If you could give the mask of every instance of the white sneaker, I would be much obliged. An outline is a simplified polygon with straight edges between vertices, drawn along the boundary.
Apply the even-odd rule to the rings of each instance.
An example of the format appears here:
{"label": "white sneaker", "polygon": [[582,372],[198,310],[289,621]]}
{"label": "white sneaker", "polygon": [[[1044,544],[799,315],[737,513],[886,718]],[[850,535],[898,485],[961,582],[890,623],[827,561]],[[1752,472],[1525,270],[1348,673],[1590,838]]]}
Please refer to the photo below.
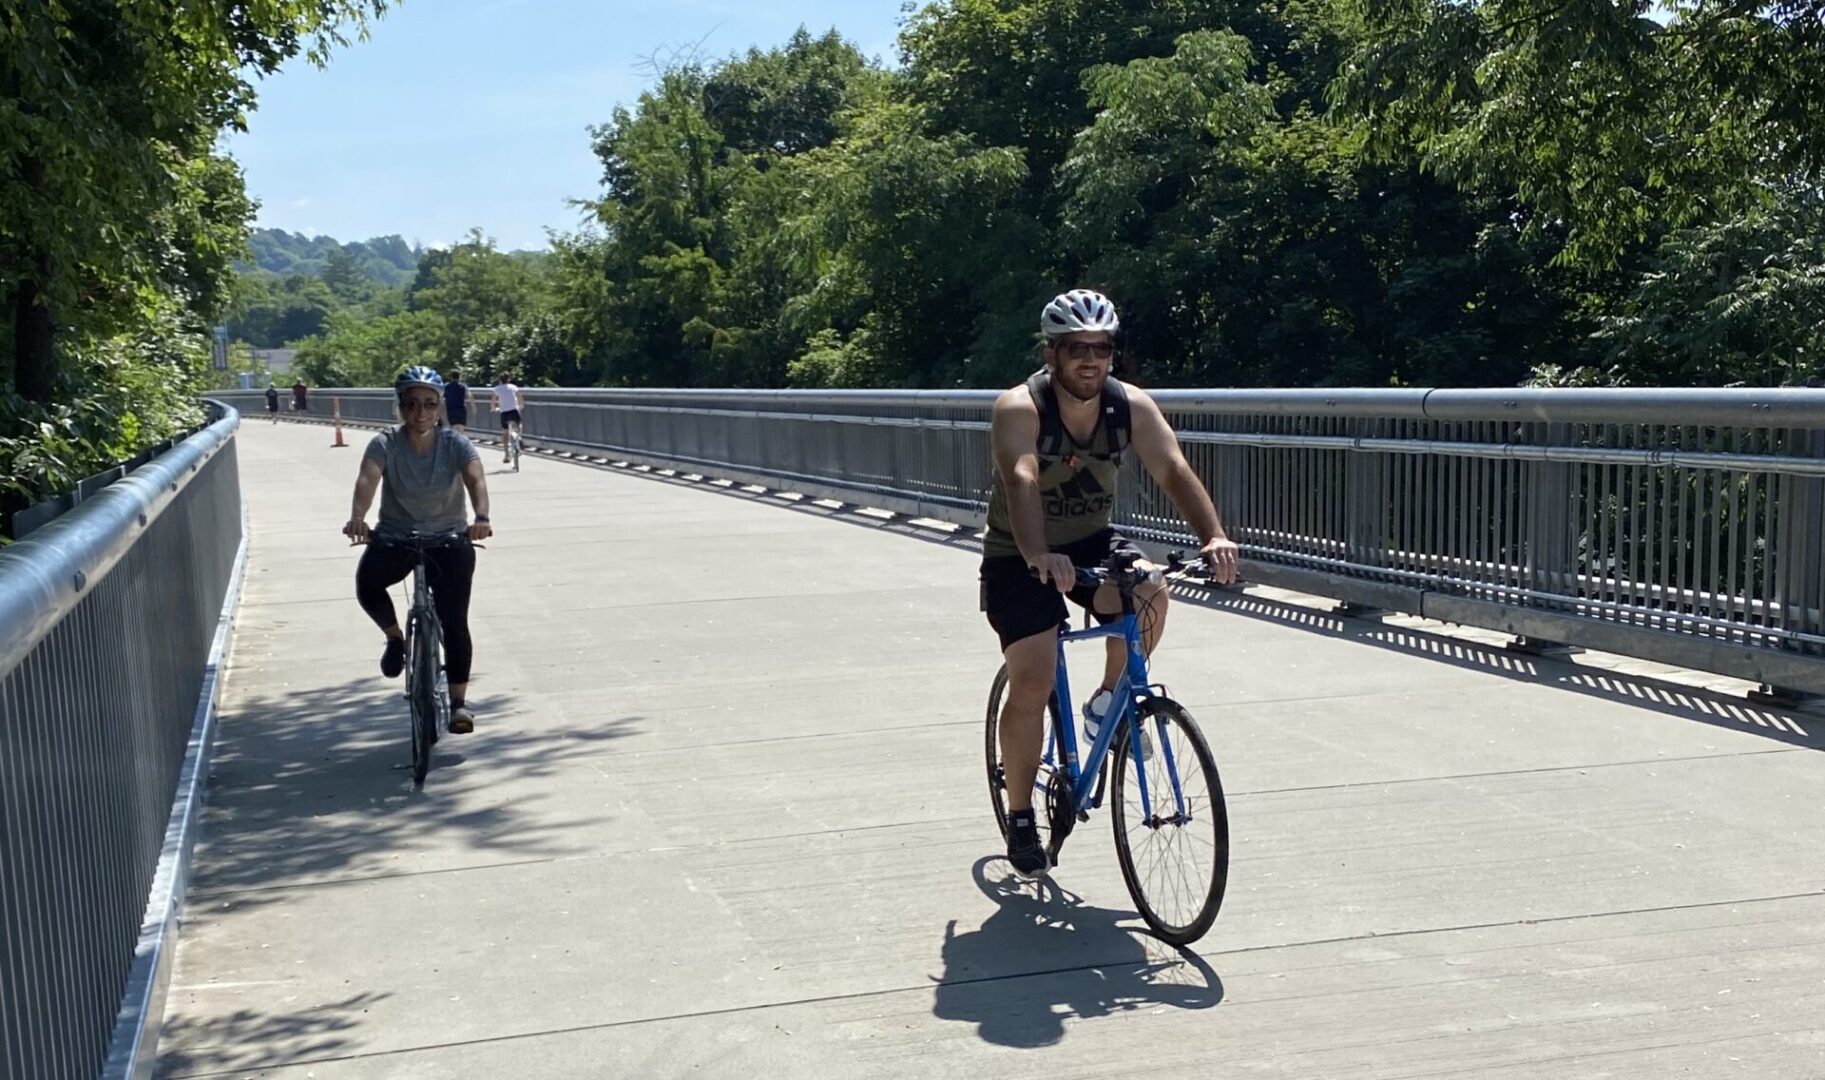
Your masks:
{"label": "white sneaker", "polygon": [[[1085,749],[1093,744],[1101,728],[1101,724],[1113,707],[1113,693],[1105,688],[1099,688],[1083,706]],[[1143,761],[1150,761],[1153,755],[1151,736],[1142,725],[1141,729],[1141,748]]]}

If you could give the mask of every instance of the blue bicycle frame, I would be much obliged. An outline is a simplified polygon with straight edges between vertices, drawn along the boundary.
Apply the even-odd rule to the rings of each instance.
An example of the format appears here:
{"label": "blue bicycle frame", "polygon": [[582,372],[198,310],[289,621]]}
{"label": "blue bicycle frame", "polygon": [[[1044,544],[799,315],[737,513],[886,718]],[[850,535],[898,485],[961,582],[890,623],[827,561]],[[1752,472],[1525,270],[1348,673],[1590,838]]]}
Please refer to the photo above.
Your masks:
{"label": "blue bicycle frame", "polygon": [[[1079,818],[1101,805],[1094,790],[1116,733],[1130,723],[1142,698],[1155,690],[1146,680],[1148,671],[1137,617],[1131,609],[1115,622],[1078,631],[1061,626],[1054,688],[1060,702],[1061,722],[1056,733],[1049,737],[1042,764],[1060,768],[1055,756],[1061,756]],[[1065,652],[1066,644],[1115,637],[1123,637],[1128,655],[1114,693],[1115,710],[1101,725],[1081,769],[1076,744],[1076,718],[1072,712]],[[1176,761],[1162,719],[1159,730],[1159,741],[1173,789],[1175,813],[1168,823],[1183,824],[1192,820],[1186,809]],[[1153,820],[1151,800],[1139,732],[1128,742],[1142,803],[1142,820]],[[1042,806],[1047,793],[1037,789],[1036,797]],[[1062,738],[1062,749],[1054,744]]]}

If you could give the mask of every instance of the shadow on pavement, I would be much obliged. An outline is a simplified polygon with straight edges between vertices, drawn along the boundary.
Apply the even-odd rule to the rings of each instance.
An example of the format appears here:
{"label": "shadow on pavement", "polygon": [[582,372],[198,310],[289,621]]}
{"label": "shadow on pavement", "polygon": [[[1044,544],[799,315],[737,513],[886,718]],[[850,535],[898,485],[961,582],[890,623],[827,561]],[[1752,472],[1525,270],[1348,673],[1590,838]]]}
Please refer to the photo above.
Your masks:
{"label": "shadow on pavement", "polygon": [[1632,675],[1559,659],[1536,657],[1429,630],[1340,616],[1331,612],[1231,590],[1181,585],[1172,593],[1175,601],[1303,629],[1334,638],[1426,658],[1461,668],[1625,704],[1726,729],[1751,733],[1791,746],[1825,750],[1825,717],[1752,703],[1738,697],[1641,675]]}
{"label": "shadow on pavement", "polygon": [[[593,746],[635,733],[642,721],[639,716],[591,722],[586,729],[524,728],[512,714],[482,715],[475,734],[441,736],[424,790],[413,790],[405,704],[396,687],[365,678],[280,696],[258,695],[234,701],[222,716],[210,777],[209,807],[198,847],[190,893],[193,903],[233,898],[236,906],[262,902],[260,890],[319,881],[393,875],[427,868],[412,861],[420,851],[459,848],[470,863],[534,861],[588,853],[581,839],[599,818],[553,817],[541,792],[549,785],[520,783],[529,779],[559,783],[558,773]],[[496,794],[511,783],[516,795]]]}
{"label": "shadow on pavement", "polygon": [[785,489],[760,489],[740,484],[724,485],[703,474],[682,466],[670,472],[636,466],[610,464],[615,459],[590,456],[559,458],[564,462],[628,477],[653,481],[810,515],[821,519],[890,533],[936,545],[979,553],[981,546],[976,531],[914,524],[915,519],[905,513],[882,517],[877,513],[861,513],[866,508],[858,504],[837,502],[801,495]]}
{"label": "shadow on pavement", "polygon": [[[1322,610],[1229,589],[1182,583],[1174,587],[1174,600],[1299,628],[1392,651],[1421,656],[1468,669],[1627,704],[1731,730],[1747,731],[1790,746],[1825,750],[1825,717],[1748,702],[1741,698],[1645,676],[1628,675],[1558,659],[1532,657],[1431,630],[1346,618]],[[950,530],[916,525],[905,515],[883,517],[859,513],[853,504],[832,505],[809,498],[781,498],[777,492],[712,485],[684,467],[671,476],[662,471],[616,466],[584,456],[563,460],[601,470],[729,496],[946,547],[978,552],[981,546],[973,530]]]}
{"label": "shadow on pavement", "polygon": [[1033,884],[1017,879],[998,855],[978,860],[971,870],[978,886],[998,904],[997,910],[977,929],[960,933],[954,919],[945,928],[942,950],[945,971],[936,984],[933,1013],[937,1018],[976,1024],[982,1040],[1018,1049],[1055,1045],[1064,1039],[1066,1019],[1088,1019],[1141,1008],[1206,1009],[1223,999],[1222,982],[1206,961],[1190,950],[1164,945],[1135,923],[1133,913],[1093,907],[1048,879]]}
{"label": "shadow on pavement", "polygon": [[247,1075],[303,1058],[314,1059],[335,1055],[352,1047],[346,1033],[357,1027],[370,1007],[390,995],[362,993],[341,1001],[322,1004],[291,1015],[266,1015],[243,1009],[218,1018],[194,1019],[180,1015],[164,1023],[163,1044],[189,1047],[160,1056],[155,1074],[161,1080],[203,1075]]}

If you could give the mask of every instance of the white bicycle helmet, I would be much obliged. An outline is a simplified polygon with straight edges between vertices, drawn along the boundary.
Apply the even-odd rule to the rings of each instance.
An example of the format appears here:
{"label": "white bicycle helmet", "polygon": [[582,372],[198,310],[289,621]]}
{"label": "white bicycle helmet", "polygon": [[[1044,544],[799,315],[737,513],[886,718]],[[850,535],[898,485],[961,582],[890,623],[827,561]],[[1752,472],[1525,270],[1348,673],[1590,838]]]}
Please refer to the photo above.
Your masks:
{"label": "white bicycle helmet", "polygon": [[1114,335],[1120,325],[1114,304],[1104,295],[1088,289],[1075,289],[1056,296],[1042,309],[1041,330],[1048,337],[1072,333],[1103,331]]}

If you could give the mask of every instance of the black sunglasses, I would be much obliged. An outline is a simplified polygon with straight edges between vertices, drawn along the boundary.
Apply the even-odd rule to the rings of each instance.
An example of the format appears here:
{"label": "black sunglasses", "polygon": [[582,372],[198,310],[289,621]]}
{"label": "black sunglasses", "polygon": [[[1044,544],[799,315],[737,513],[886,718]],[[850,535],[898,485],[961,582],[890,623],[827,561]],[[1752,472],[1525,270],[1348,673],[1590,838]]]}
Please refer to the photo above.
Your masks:
{"label": "black sunglasses", "polygon": [[434,399],[412,398],[405,398],[400,400],[400,407],[402,411],[424,411],[435,410],[441,407],[441,402]]}
{"label": "black sunglasses", "polygon": [[1100,360],[1113,358],[1116,350],[1113,343],[1101,342],[1096,343],[1076,341],[1059,345],[1055,348],[1068,359],[1077,360],[1093,357]]}

